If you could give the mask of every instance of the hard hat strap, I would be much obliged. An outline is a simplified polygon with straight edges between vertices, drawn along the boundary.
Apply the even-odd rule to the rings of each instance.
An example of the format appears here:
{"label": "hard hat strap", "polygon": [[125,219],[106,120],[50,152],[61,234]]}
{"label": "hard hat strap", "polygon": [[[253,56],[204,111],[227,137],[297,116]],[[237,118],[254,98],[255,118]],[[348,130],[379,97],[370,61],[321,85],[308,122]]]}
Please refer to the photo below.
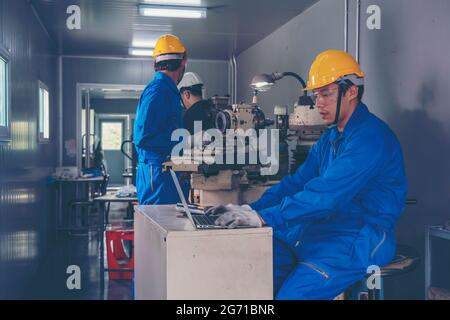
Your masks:
{"label": "hard hat strap", "polygon": [[333,127],[337,126],[339,120],[341,105],[342,97],[344,94],[346,90],[345,89],[345,84],[341,82],[337,84],[339,85],[338,95],[338,98],[337,103],[335,120],[334,121],[329,127]]}

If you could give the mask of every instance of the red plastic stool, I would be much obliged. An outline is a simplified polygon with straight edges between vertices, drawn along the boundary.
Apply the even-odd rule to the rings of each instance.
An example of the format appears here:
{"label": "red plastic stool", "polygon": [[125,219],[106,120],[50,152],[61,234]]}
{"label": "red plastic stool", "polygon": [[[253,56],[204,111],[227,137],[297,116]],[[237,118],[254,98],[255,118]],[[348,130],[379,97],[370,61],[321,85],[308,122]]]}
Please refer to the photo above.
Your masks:
{"label": "red plastic stool", "polygon": [[[124,241],[128,240],[134,243],[134,230],[121,228],[106,231],[106,237],[107,257],[108,269],[134,269],[134,255],[131,249],[130,255],[127,255],[124,246]],[[121,279],[130,280],[132,279],[132,271],[109,271],[109,279],[113,280],[117,280]]]}

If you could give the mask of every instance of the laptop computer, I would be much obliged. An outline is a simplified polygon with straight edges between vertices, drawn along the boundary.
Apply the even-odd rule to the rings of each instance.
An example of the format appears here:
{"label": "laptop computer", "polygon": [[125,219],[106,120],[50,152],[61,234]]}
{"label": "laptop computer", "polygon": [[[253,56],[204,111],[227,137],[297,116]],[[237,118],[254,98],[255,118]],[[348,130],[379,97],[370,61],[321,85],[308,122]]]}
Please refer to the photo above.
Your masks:
{"label": "laptop computer", "polygon": [[228,226],[219,226],[214,224],[214,221],[220,216],[216,215],[207,215],[203,214],[197,215],[193,215],[187,203],[183,193],[178,179],[174,171],[170,169],[170,172],[178,193],[183,205],[184,211],[188,218],[196,229],[228,229]]}

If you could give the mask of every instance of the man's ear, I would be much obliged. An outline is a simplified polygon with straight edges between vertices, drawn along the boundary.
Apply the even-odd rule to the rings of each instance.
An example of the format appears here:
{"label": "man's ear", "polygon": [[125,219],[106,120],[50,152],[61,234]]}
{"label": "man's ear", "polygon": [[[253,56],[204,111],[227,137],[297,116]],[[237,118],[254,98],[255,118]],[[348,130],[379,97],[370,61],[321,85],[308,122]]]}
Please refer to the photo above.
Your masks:
{"label": "man's ear", "polygon": [[358,90],[359,90],[357,86],[353,85],[347,90],[346,95],[349,101],[350,100],[357,99],[358,95]]}

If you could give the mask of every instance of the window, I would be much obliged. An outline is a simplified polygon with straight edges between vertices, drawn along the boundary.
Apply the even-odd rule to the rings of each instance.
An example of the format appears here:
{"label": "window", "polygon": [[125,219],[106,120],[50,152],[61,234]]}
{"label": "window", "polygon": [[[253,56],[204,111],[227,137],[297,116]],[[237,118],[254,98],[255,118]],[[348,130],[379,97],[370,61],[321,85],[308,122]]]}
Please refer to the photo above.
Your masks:
{"label": "window", "polygon": [[10,116],[9,83],[9,70],[8,55],[6,50],[3,50],[0,46],[0,141],[9,141],[11,137],[10,130]]}
{"label": "window", "polygon": [[119,150],[121,149],[123,130],[121,122],[101,122],[101,128],[102,144],[103,150]]}
{"label": "window", "polygon": [[43,83],[39,81],[39,137],[39,142],[48,142],[50,137],[49,130],[49,121],[50,123],[49,114],[49,91],[47,86]]}

